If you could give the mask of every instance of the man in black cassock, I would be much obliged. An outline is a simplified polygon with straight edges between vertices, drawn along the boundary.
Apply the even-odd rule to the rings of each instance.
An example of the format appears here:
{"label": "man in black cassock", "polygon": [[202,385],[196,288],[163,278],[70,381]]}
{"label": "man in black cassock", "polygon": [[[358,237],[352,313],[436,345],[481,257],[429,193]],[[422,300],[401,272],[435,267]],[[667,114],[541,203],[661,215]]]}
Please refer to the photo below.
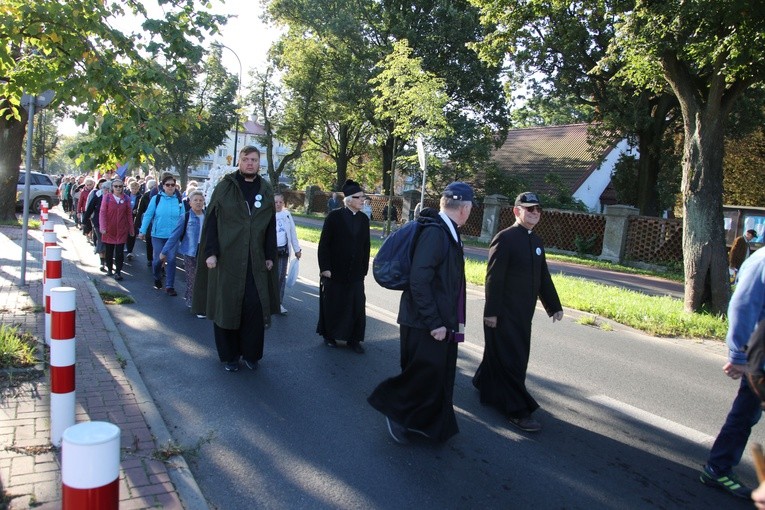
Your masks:
{"label": "man in black cassock", "polygon": [[447,186],[441,198],[440,211],[429,208],[423,209],[418,219],[420,231],[413,252],[408,290],[402,293],[397,321],[400,325],[401,351],[401,373],[382,382],[367,399],[369,403],[386,417],[388,432],[395,441],[401,444],[407,443],[409,433],[413,432],[441,442],[445,441],[459,431],[453,408],[453,388],[455,379],[458,344],[463,341],[466,310],[466,289],[464,269],[464,254],[458,228],[466,223],[472,209],[473,189],[463,182],[453,182]]}
{"label": "man in black cassock", "polygon": [[484,326],[485,344],[483,359],[473,379],[473,385],[479,390],[481,403],[492,405],[506,415],[512,424],[524,431],[533,432],[541,430],[541,424],[530,415],[540,407],[526,389],[525,380],[530,351],[531,325],[538,297],[553,322],[561,320],[563,316],[562,307],[547,266],[542,241],[532,230],[540,220],[542,211],[538,198],[533,192],[520,193],[515,201],[514,212],[516,219],[515,224],[497,234],[490,244],[485,291]]}
{"label": "man in black cassock", "polygon": [[366,195],[358,183],[348,179],[343,187],[345,207],[330,212],[324,222],[318,248],[318,254],[320,274],[320,301],[317,331],[324,339],[325,346],[337,347],[336,340],[345,340],[349,348],[360,354],[365,353],[361,343],[364,339],[366,322],[365,307],[364,279],[369,269],[370,243],[369,217],[361,211]]}

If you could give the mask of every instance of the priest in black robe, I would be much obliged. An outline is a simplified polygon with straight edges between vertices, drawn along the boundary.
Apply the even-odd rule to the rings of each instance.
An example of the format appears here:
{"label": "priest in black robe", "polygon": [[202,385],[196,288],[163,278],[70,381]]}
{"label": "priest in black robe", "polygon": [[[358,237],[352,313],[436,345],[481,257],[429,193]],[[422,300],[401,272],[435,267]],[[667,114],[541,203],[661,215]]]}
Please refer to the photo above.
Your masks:
{"label": "priest in black robe", "polygon": [[348,179],[343,187],[345,207],[330,212],[324,222],[318,248],[318,255],[320,274],[320,301],[317,331],[324,339],[325,346],[337,347],[337,340],[345,340],[349,348],[360,354],[365,351],[361,344],[364,340],[366,323],[364,281],[369,269],[370,244],[369,217],[361,211],[366,195],[357,182]]}
{"label": "priest in black robe", "polygon": [[485,344],[483,358],[473,379],[473,383],[480,393],[480,402],[494,407],[507,416],[512,424],[524,431],[533,432],[541,430],[541,424],[530,415],[540,407],[527,390],[525,381],[530,350],[532,320],[538,297],[553,322],[563,319],[562,307],[547,266],[542,240],[532,231],[541,218],[542,210],[536,193],[524,192],[516,198],[514,209],[516,220],[515,224],[497,234],[490,245],[485,288],[484,328]]}

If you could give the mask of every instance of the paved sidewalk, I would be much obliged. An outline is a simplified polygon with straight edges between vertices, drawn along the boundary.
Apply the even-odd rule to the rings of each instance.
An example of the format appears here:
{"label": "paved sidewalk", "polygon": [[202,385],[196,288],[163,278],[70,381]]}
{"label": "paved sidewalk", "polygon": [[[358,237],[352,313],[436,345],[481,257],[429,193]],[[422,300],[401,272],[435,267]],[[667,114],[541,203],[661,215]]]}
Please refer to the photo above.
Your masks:
{"label": "paved sidewalk", "polygon": [[[131,358],[128,350],[87,272],[80,268],[80,263],[96,263],[97,259],[91,252],[82,254],[82,241],[74,242],[68,236],[81,236],[77,229],[56,214],[64,212],[57,208],[50,214],[63,254],[63,285],[76,288],[76,423],[88,421],[108,421],[121,428],[120,510],[151,508],[199,510],[209,508],[183,458],[175,456],[165,461],[156,460],[155,455],[166,449],[171,441],[171,437]],[[18,509],[27,508],[53,509],[61,507],[61,452],[50,444],[49,369],[44,364],[43,371],[27,375],[13,374],[0,379],[0,508]],[[20,271],[22,232],[20,228],[0,226],[0,324],[15,325],[41,339],[44,334],[44,308],[42,304],[41,232],[30,229],[27,254],[26,287],[20,287]]]}

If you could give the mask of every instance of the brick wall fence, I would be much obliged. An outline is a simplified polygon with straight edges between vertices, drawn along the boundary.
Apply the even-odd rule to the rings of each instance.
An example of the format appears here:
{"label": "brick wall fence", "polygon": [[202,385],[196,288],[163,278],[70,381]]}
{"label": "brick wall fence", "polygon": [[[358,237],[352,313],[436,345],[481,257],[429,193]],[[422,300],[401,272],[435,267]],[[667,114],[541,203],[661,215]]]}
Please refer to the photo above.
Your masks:
{"label": "brick wall fence", "polygon": [[[682,220],[639,216],[637,209],[626,206],[607,206],[605,214],[598,214],[546,209],[535,231],[543,240],[546,247],[563,251],[586,253],[605,260],[642,262],[657,264],[682,262]],[[463,235],[489,242],[498,231],[511,226],[515,221],[511,203],[507,198],[497,195],[485,197],[482,203],[476,203],[466,224],[462,229]],[[288,207],[292,208],[303,207],[307,212],[324,213],[331,193],[312,186],[304,191],[287,190],[283,193]],[[419,191],[410,191],[401,196],[393,197],[393,203],[398,211],[399,222],[403,222],[412,217],[414,209],[420,198]],[[372,207],[372,220],[383,221],[383,209],[387,204],[388,197],[381,195],[369,195]],[[438,208],[438,200],[426,198],[424,203],[426,207]],[[342,199],[343,194],[338,192],[338,197]]]}

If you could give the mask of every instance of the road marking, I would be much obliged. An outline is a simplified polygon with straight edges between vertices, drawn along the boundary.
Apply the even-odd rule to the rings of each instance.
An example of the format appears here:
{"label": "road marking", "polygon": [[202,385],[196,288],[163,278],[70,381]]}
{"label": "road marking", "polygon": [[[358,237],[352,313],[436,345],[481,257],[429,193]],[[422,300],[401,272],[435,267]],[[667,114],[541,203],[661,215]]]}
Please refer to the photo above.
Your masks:
{"label": "road marking", "polygon": [[714,437],[705,434],[701,432],[638,408],[611,398],[605,395],[593,395],[587,399],[629,417],[649,425],[668,432],[703,446],[709,446],[714,442]]}

